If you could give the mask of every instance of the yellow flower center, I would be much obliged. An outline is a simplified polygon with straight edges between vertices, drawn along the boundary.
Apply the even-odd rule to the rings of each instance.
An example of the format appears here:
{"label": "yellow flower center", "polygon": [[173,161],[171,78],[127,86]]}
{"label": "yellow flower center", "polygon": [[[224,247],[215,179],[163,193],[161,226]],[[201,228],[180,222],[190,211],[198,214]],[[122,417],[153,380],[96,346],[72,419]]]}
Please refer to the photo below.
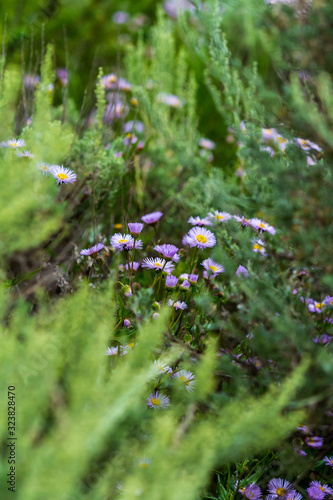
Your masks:
{"label": "yellow flower center", "polygon": [[116,223],[115,225],[114,223],[114,228],[117,229],[121,229],[122,228],[122,224],[120,223]]}
{"label": "yellow flower center", "polygon": [[121,244],[127,243],[129,241],[126,239],[120,239],[119,242]]}
{"label": "yellow flower center", "polygon": [[138,100],[136,98],[132,98],[131,100],[131,104],[137,106],[138,104]]}
{"label": "yellow flower center", "polygon": [[264,229],[266,228],[266,225],[265,224],[261,222],[259,225],[259,227],[260,227]]}
{"label": "yellow flower center", "polygon": [[158,262],[155,262],[154,265],[159,268],[163,267],[162,266],[162,264]]}
{"label": "yellow flower center", "polygon": [[133,347],[134,346],[134,342],[128,344],[129,347]]}
{"label": "yellow flower center", "polygon": [[263,249],[263,247],[259,244],[254,244],[253,247],[253,249],[262,251]]}
{"label": "yellow flower center", "polygon": [[288,140],[280,136],[278,136],[277,139],[278,142],[282,144],[286,143],[287,141]]}
{"label": "yellow flower center", "polygon": [[13,147],[17,147],[17,143],[15,142],[11,144]]}
{"label": "yellow flower center", "polygon": [[157,406],[161,404],[160,400],[156,398],[152,398],[151,401],[152,404]]}
{"label": "yellow flower center", "polygon": [[324,489],[321,485],[319,488],[319,489],[324,492],[325,492],[325,487]]}
{"label": "yellow flower center", "polygon": [[202,243],[206,243],[207,242],[207,238],[203,235],[199,234],[196,238],[198,242]]}
{"label": "yellow flower center", "polygon": [[244,493],[246,488],[244,487],[245,488],[241,488],[241,492]]}
{"label": "yellow flower center", "polygon": [[314,442],[313,438],[310,437],[308,440],[308,444],[309,443],[313,444]]}
{"label": "yellow flower center", "polygon": [[132,138],[132,134],[130,133],[129,133],[125,136],[128,138]]}
{"label": "yellow flower center", "polygon": [[278,496],[281,496],[282,497],[286,495],[286,490],[283,488],[277,488],[276,492]]}
{"label": "yellow flower center", "polygon": [[48,167],[45,165],[43,165],[42,168],[42,170],[48,170]]}
{"label": "yellow flower center", "polygon": [[309,146],[309,142],[306,140],[301,140],[300,142],[303,146],[308,147]]}
{"label": "yellow flower center", "polygon": [[62,180],[67,179],[68,177],[66,174],[62,173],[58,173],[57,176],[59,178]]}
{"label": "yellow flower center", "polygon": [[149,464],[145,462],[142,462],[140,465],[141,468],[148,468],[149,466]]}
{"label": "yellow flower center", "polygon": [[109,83],[113,83],[117,81],[117,77],[115,75],[111,75],[109,78]]}
{"label": "yellow flower center", "polygon": [[322,302],[320,303],[318,303],[314,306],[318,309],[319,309],[323,308],[325,304]]}
{"label": "yellow flower center", "polygon": [[211,265],[211,266],[208,267],[215,272],[217,271],[217,267]]}
{"label": "yellow flower center", "polygon": [[225,217],[221,215],[217,215],[214,217],[218,220],[223,220],[224,218]]}

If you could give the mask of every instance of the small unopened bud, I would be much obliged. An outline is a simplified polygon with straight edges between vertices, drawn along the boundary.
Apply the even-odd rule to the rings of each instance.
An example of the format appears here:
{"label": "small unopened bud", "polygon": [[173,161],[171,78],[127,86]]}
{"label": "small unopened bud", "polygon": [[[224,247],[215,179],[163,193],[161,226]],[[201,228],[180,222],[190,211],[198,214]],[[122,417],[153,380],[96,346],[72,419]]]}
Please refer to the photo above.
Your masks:
{"label": "small unopened bud", "polygon": [[153,306],[152,306],[154,310],[157,310],[155,311],[159,310],[161,305],[160,302],[154,302]]}
{"label": "small unopened bud", "polygon": [[129,285],[125,285],[123,288],[123,292],[126,297],[131,297],[132,295],[132,291]]}
{"label": "small unopened bud", "polygon": [[153,313],[152,317],[153,319],[157,319],[160,315],[160,314],[156,312],[154,313]]}
{"label": "small unopened bud", "polygon": [[131,326],[131,321],[129,319],[125,319],[124,322],[124,327],[128,328],[129,327]]}

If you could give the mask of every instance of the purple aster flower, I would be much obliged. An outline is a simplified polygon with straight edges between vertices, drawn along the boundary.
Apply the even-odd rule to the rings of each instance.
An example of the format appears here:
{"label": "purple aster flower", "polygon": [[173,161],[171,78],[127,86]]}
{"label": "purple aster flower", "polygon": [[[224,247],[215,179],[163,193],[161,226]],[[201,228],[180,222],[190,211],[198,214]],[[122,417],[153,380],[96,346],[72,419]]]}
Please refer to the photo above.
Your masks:
{"label": "purple aster flower", "polygon": [[56,75],[57,77],[60,81],[63,86],[67,85],[68,81],[68,71],[64,68],[58,68],[56,71]]}
{"label": "purple aster flower", "polygon": [[199,275],[192,274],[188,276],[188,281],[192,284],[196,284],[198,280],[199,276]]}
{"label": "purple aster flower", "polygon": [[307,491],[308,495],[311,500],[323,500],[325,496],[325,492],[321,491],[321,490],[314,486],[309,486],[311,487],[308,487],[306,491]]}
{"label": "purple aster flower", "polygon": [[154,248],[155,251],[162,254],[165,258],[170,259],[172,259],[176,253],[177,253],[178,249],[175,245],[169,244],[164,244],[162,245],[156,245]]}
{"label": "purple aster flower", "polygon": [[274,140],[275,144],[276,142],[280,150],[284,152],[287,146],[289,141],[284,137],[280,135],[278,135]]}
{"label": "purple aster flower", "polygon": [[216,242],[215,236],[212,232],[205,228],[201,228],[197,226],[191,229],[187,235],[188,244],[192,247],[196,246],[201,249],[209,248],[215,246]]}
{"label": "purple aster flower", "polygon": [[269,146],[261,146],[260,149],[260,151],[264,151],[268,153],[271,156],[269,157],[273,157],[275,154],[275,152],[273,148]]}
{"label": "purple aster flower", "polygon": [[260,497],[261,499],[261,495],[262,495],[260,487],[254,483],[252,483],[247,486],[243,488],[240,489],[239,492],[249,499],[254,500],[259,500]]}
{"label": "purple aster flower", "polygon": [[211,211],[208,215],[209,218],[217,220],[217,221],[222,223],[226,222],[232,218],[232,217],[229,213],[225,212],[220,212],[216,210],[212,214]]}
{"label": "purple aster flower", "polygon": [[329,457],[327,455],[324,459],[324,463],[327,465],[331,466],[333,469],[333,456]]}
{"label": "purple aster flower", "polygon": [[309,156],[306,157],[307,163],[308,168],[309,166],[313,166],[317,164],[315,163],[317,163],[313,157]]}
{"label": "purple aster flower", "polygon": [[128,223],[128,226],[131,233],[136,235],[140,234],[144,226],[144,224],[142,223]]}
{"label": "purple aster flower", "polygon": [[35,89],[41,79],[39,75],[35,74],[25,74],[23,78],[23,82],[25,87],[29,89]]}
{"label": "purple aster flower", "polygon": [[179,280],[180,282],[186,280],[190,279],[189,278],[189,275],[185,273],[184,273],[180,275]]}
{"label": "purple aster flower", "polygon": [[145,146],[145,142],[144,141],[140,141],[137,143],[137,147],[136,149],[137,151],[141,151]]}
{"label": "purple aster flower", "polygon": [[205,270],[213,274],[213,276],[211,277],[216,277],[216,275],[224,272],[224,267],[221,265],[213,261],[213,260],[209,258],[205,260],[200,264],[205,268]]}
{"label": "purple aster flower", "polygon": [[125,319],[124,322],[124,327],[128,328],[129,327],[131,326],[131,321],[129,319]]}
{"label": "purple aster flower", "polygon": [[159,93],[157,97],[157,102],[165,104],[171,107],[177,108],[183,106],[184,103],[181,100],[181,99],[174,95],[173,94]]}
{"label": "purple aster flower", "polygon": [[171,299],[169,299],[168,302],[168,306],[172,306],[177,310],[182,309],[180,310],[184,310],[188,307],[187,306],[185,302],[178,301],[175,301]]}
{"label": "purple aster flower", "polygon": [[173,288],[177,285],[178,281],[178,278],[176,276],[170,275],[168,276],[166,276],[165,283],[167,288]]}
{"label": "purple aster flower", "polygon": [[313,302],[308,302],[308,308],[309,312],[314,313],[322,313],[323,309],[325,309],[326,304],[323,302],[311,301]]}
{"label": "purple aster flower", "polygon": [[52,165],[49,170],[54,178],[57,179],[57,184],[62,184],[62,183],[66,184],[75,182],[77,179],[77,177],[75,173],[69,169],[62,166],[56,165]]}
{"label": "purple aster flower", "polygon": [[321,148],[316,144],[308,140],[305,140],[300,138],[296,138],[295,141],[304,151],[308,151],[312,149],[316,150],[320,152],[322,151],[322,148]]}
{"label": "purple aster flower", "polygon": [[110,241],[111,247],[115,249],[115,252],[118,253],[122,251],[123,250],[127,250],[128,246],[132,244],[132,249],[134,241],[133,237],[127,234],[122,235],[121,233],[117,233],[111,237]]}
{"label": "purple aster flower", "polygon": [[155,224],[163,215],[163,213],[159,211],[158,211],[156,212],[155,212],[145,215],[142,217],[141,218],[142,221],[148,224]]}
{"label": "purple aster flower", "polygon": [[100,243],[96,244],[94,246],[87,249],[84,249],[80,251],[80,254],[84,256],[88,256],[98,252],[102,249],[104,248],[104,244]]}
{"label": "purple aster flower", "polygon": [[115,12],[112,18],[113,20],[116,24],[125,24],[129,17],[129,14],[126,12],[120,11],[116,11],[118,12]]}
{"label": "purple aster flower", "polygon": [[239,265],[236,271],[236,276],[239,277],[241,276],[246,278],[249,277],[249,273],[247,269],[244,266],[240,265]]}
{"label": "purple aster flower", "polygon": [[240,223],[243,227],[246,227],[250,225],[250,220],[245,218],[244,216],[235,215],[234,217],[233,215],[234,220],[235,220]]}
{"label": "purple aster flower", "polygon": [[268,490],[270,495],[275,498],[281,497],[282,498],[286,498],[287,495],[295,494],[296,493],[291,484],[287,481],[283,479],[279,478],[273,478],[268,484]]}
{"label": "purple aster flower", "polygon": [[216,145],[215,142],[214,142],[210,140],[205,138],[201,138],[199,141],[199,146],[203,148],[208,150],[212,150],[215,149]]}
{"label": "purple aster flower", "polygon": [[184,281],[180,284],[180,288],[181,288],[185,290],[189,290],[190,286],[190,283],[186,280]]}
{"label": "purple aster flower", "polygon": [[172,261],[176,263],[178,263],[180,259],[180,255],[177,253],[176,252],[172,258]]}
{"label": "purple aster flower", "polygon": [[312,339],[313,341],[313,342],[325,345],[326,344],[330,343],[332,341],[332,337],[326,334],[323,334],[318,337]]}
{"label": "purple aster flower", "polygon": [[264,142],[268,142],[273,140],[277,138],[278,134],[278,133],[275,128],[271,128],[267,129],[262,129],[262,139]]}
{"label": "purple aster flower", "polygon": [[204,226],[208,225],[211,226],[213,225],[211,221],[207,218],[200,218],[199,216],[193,217],[191,216],[187,222],[195,226]]}
{"label": "purple aster flower", "polygon": [[129,121],[125,123],[124,128],[124,132],[127,133],[135,131],[138,133],[143,133],[144,131],[145,126],[144,125],[141,121]]}
{"label": "purple aster flower", "polygon": [[128,133],[125,138],[123,142],[124,145],[127,145],[134,144],[138,142],[138,138],[133,134],[132,133]]}
{"label": "purple aster flower", "polygon": [[305,440],[308,446],[315,448],[321,448],[323,444],[323,437],[313,436],[311,437],[307,437]]}
{"label": "purple aster flower", "polygon": [[122,152],[115,152],[114,155],[114,157],[119,158],[121,158],[123,154]]}
{"label": "purple aster flower", "polygon": [[114,73],[103,76],[101,79],[101,84],[106,90],[110,90],[115,87],[114,86],[114,85],[117,81],[117,77]]}
{"label": "purple aster flower", "polygon": [[326,296],[324,299],[324,303],[328,306],[332,306],[333,308],[333,296]]}
{"label": "purple aster flower", "polygon": [[133,267],[131,262],[130,264],[125,264],[125,268],[128,272],[128,270],[133,268],[133,271],[137,271],[138,267],[139,269],[140,264],[137,262],[133,262]]}
{"label": "purple aster flower", "polygon": [[129,251],[133,249],[135,247],[136,250],[142,249],[143,248],[143,244],[141,239],[134,240],[133,238],[133,241],[129,242],[124,248],[124,250]]}
{"label": "purple aster flower", "polygon": [[333,492],[332,488],[326,485],[327,484],[322,485],[319,481],[311,481],[310,486],[311,487],[318,488],[320,491],[325,493],[326,494],[332,494]]}
{"label": "purple aster flower", "polygon": [[288,494],[286,498],[286,500],[302,500],[302,498],[303,498],[301,494],[294,492],[296,493],[290,494]]}
{"label": "purple aster flower", "polygon": [[300,425],[302,426],[298,426],[297,429],[298,430],[306,434],[310,434],[311,432],[308,426],[304,425]]}
{"label": "purple aster flower", "polygon": [[276,229],[265,222],[257,218],[254,218],[250,219],[250,226],[254,228],[260,232],[262,232],[266,231],[273,235],[276,233]]}
{"label": "purple aster flower", "polygon": [[142,264],[142,267],[158,271],[162,271],[170,275],[174,268],[174,264],[171,262],[167,262],[163,259],[159,258],[145,258]]}
{"label": "purple aster flower", "polygon": [[307,453],[303,450],[299,448],[294,448],[294,452],[301,456],[307,456]]}

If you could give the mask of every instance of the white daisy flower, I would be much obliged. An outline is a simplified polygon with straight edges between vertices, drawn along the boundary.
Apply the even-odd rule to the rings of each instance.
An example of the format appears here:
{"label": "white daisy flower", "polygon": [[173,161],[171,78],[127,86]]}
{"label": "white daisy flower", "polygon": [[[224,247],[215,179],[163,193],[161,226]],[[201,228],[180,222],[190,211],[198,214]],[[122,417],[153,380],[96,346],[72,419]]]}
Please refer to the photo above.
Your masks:
{"label": "white daisy flower", "polygon": [[274,140],[278,145],[278,146],[281,151],[285,151],[285,150],[287,146],[289,141],[287,139],[280,135],[277,135],[274,139]]}
{"label": "white daisy flower", "polygon": [[185,384],[185,388],[189,391],[192,391],[194,387],[195,381],[195,377],[193,373],[184,369],[174,373],[171,377],[178,378]]}
{"label": "white daisy flower", "polygon": [[187,222],[195,226],[204,226],[208,225],[211,226],[212,224],[212,222],[207,218],[201,218],[198,216],[195,217],[191,216]]}
{"label": "white daisy flower", "polygon": [[37,164],[37,167],[38,169],[43,171],[43,175],[47,175],[50,171],[50,165],[46,163],[42,162],[41,162]]}
{"label": "white daisy flower", "polygon": [[36,156],[29,151],[24,151],[23,153],[19,151],[18,150],[16,154],[19,158],[20,157],[35,158],[33,157]]}
{"label": "white daisy flower", "polygon": [[12,149],[16,149],[22,147],[26,145],[24,140],[22,139],[17,139],[13,138],[13,139],[8,141],[7,143],[7,147],[11,147]]}
{"label": "white daisy flower", "polygon": [[171,262],[166,262],[166,260],[161,258],[145,258],[142,263],[142,267],[158,271],[162,271],[168,274],[172,272],[174,268],[174,264],[170,261]]}
{"label": "white daisy flower", "polygon": [[215,209],[214,213],[209,213],[208,216],[209,218],[217,220],[217,221],[222,223],[226,222],[232,218],[232,217],[229,213],[225,212],[220,212],[216,210]]}
{"label": "white daisy flower", "polygon": [[253,239],[253,252],[258,253],[266,257],[267,255],[265,251],[265,242],[260,239]]}
{"label": "white daisy flower", "polygon": [[118,353],[118,347],[110,347],[112,348],[107,348],[106,351],[106,355],[110,356],[117,355]]}
{"label": "white daisy flower", "polygon": [[148,457],[137,457],[136,459],[138,463],[138,465],[142,468],[148,468],[151,464],[151,459]]}
{"label": "white daisy flower", "polygon": [[267,231],[268,232],[273,235],[276,233],[276,229],[272,226],[271,226],[267,223],[257,218],[254,218],[250,219],[250,226],[261,232]]}
{"label": "white daisy flower", "polygon": [[224,272],[224,267],[221,265],[213,261],[213,260],[209,258],[205,260],[200,264],[207,270],[207,271],[213,273],[213,277],[217,276],[216,275]]}
{"label": "white daisy flower", "polygon": [[203,249],[215,246],[216,240],[215,236],[212,232],[205,228],[196,226],[191,229],[186,236],[187,236],[187,243],[192,247],[196,246],[201,249]]}
{"label": "white daisy flower", "polygon": [[73,183],[77,180],[77,177],[75,173],[71,170],[62,166],[56,165],[52,165],[49,170],[52,175],[56,180],[57,178],[57,184],[61,184],[64,183],[64,184]]}
{"label": "white daisy flower", "polygon": [[148,398],[146,403],[149,408],[159,409],[161,408],[165,408],[170,406],[170,399],[165,395],[158,391],[154,391]]}

